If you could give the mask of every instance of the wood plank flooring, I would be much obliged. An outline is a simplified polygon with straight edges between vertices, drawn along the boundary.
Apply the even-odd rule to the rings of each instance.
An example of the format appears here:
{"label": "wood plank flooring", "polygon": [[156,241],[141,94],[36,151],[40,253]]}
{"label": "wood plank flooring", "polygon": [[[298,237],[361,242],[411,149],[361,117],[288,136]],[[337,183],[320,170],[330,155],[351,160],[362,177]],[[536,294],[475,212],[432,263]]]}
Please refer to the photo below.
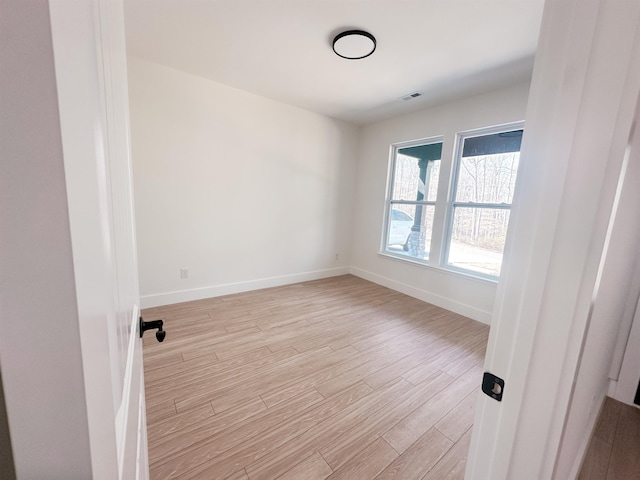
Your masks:
{"label": "wood plank flooring", "polygon": [[476,398],[479,393],[488,326],[349,275],[333,278],[144,310],[145,320],[164,319],[167,336],[163,344],[157,343],[153,334],[144,335],[144,355],[150,470],[152,479],[320,480],[463,479]]}
{"label": "wood plank flooring", "polygon": [[607,397],[588,448],[578,480],[636,480],[640,478],[640,409],[622,403],[611,398]]}

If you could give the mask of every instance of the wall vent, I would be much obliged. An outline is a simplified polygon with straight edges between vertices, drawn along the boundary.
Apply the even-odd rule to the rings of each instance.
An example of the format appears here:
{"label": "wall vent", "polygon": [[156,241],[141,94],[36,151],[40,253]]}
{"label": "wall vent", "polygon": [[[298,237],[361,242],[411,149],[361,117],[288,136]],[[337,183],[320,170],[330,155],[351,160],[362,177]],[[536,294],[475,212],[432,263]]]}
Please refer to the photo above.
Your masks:
{"label": "wall vent", "polygon": [[404,101],[408,101],[416,98],[422,95],[422,93],[417,91],[412,93],[411,93],[401,97],[400,99]]}

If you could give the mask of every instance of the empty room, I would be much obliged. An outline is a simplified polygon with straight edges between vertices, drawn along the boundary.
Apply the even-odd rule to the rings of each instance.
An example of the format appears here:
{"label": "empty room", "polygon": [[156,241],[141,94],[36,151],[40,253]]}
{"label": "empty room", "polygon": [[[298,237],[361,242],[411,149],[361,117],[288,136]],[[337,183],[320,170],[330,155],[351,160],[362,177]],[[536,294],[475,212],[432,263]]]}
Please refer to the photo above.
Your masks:
{"label": "empty room", "polygon": [[634,130],[640,111],[640,4],[633,0],[368,1],[306,0],[100,0],[80,2],[7,0],[1,4],[2,167],[0,367],[0,479],[311,479],[627,480],[640,475],[640,254],[640,188],[640,138]]}
{"label": "empty room", "polygon": [[[332,2],[236,3],[166,3],[152,8],[145,2],[125,4],[132,150],[142,313],[145,320],[162,319],[166,338],[161,344],[150,332],[143,340],[150,478],[461,478],[464,472],[497,281],[512,198],[542,4],[479,6],[411,3],[405,5]],[[460,206],[448,207],[449,185],[459,191]],[[364,46],[363,52],[340,51],[341,41]],[[424,17],[439,16],[443,25],[425,28]],[[472,36],[483,48],[468,48]]]}

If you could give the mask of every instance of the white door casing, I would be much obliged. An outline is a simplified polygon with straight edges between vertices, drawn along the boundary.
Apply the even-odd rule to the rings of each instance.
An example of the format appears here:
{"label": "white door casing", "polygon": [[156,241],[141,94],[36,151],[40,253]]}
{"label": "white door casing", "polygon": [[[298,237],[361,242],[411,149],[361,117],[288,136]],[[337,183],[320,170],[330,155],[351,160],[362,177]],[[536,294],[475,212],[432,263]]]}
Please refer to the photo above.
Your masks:
{"label": "white door casing", "polygon": [[141,342],[138,331],[139,304],[129,131],[125,41],[122,3],[111,0],[97,0],[76,2],[50,0],[50,10],[68,202],[89,430],[93,479],[148,479],[146,431]]}
{"label": "white door casing", "polygon": [[637,185],[637,181],[640,177],[640,122],[640,103],[636,108],[636,118],[634,131],[629,147],[627,159],[628,165],[619,195],[620,212],[613,228],[626,233],[627,245],[614,245],[615,249],[621,257],[618,262],[625,262],[634,272],[628,284],[629,292],[624,311],[622,312],[623,320],[619,339],[627,339],[619,350],[624,353],[621,359],[615,358],[612,367],[611,377],[615,380],[611,394],[615,399],[640,409],[634,402],[640,381],[640,218],[638,214],[638,205],[640,205],[640,190]]}
{"label": "white door casing", "polygon": [[616,399],[627,404],[640,408],[634,401],[640,382],[640,217],[637,212],[640,204],[640,190],[637,186],[637,180],[640,176],[640,120],[640,103],[636,110],[636,124],[635,129],[628,153],[628,165],[619,201],[623,208],[619,218],[617,218],[615,227],[626,232],[627,241],[628,245],[614,246],[625,256],[619,261],[626,261],[634,271],[635,275],[629,283],[629,289],[628,300],[623,315],[630,318],[631,322],[624,322],[620,333],[628,335],[621,363],[613,366],[619,366],[612,395]]}
{"label": "white door casing", "polygon": [[505,379],[503,402],[499,403],[482,394],[479,398],[466,474],[466,479],[491,480],[540,480],[553,478],[557,457],[587,329],[616,191],[640,87],[638,58],[640,53],[639,30],[640,6],[637,2],[598,0],[583,2],[576,0],[548,0],[545,6],[526,119],[518,181],[503,270],[498,289],[484,369]]}
{"label": "white door casing", "polygon": [[[588,313],[584,337],[578,362],[578,369],[575,376],[553,477],[557,479],[570,479],[577,478],[600,412],[610,387],[609,378],[619,336],[625,331],[628,339],[629,328],[640,289],[640,276],[636,272],[639,265],[640,239],[640,219],[637,209],[640,204],[640,190],[637,185],[640,178],[640,154],[637,128],[633,131],[623,154],[623,160],[616,192],[590,308]],[[640,110],[636,107],[634,124],[640,117]],[[639,374],[636,363],[636,388]]]}

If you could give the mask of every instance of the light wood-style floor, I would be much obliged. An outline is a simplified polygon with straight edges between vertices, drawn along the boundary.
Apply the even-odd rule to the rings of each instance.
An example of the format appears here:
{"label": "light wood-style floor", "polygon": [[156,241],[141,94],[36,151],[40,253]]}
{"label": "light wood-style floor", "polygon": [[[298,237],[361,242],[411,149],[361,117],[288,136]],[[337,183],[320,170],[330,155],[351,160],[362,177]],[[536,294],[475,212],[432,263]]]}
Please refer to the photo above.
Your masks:
{"label": "light wood-style floor", "polygon": [[410,479],[438,480],[463,478],[474,408],[482,376],[482,365],[488,334],[488,326],[349,275],[316,281],[145,310],[144,320],[164,319],[167,336],[163,344],[157,343],[153,334],[145,334],[144,351],[151,479],[261,479],[330,480]]}
{"label": "light wood-style floor", "polygon": [[607,397],[588,448],[580,475],[578,480],[640,480],[640,410]]}

